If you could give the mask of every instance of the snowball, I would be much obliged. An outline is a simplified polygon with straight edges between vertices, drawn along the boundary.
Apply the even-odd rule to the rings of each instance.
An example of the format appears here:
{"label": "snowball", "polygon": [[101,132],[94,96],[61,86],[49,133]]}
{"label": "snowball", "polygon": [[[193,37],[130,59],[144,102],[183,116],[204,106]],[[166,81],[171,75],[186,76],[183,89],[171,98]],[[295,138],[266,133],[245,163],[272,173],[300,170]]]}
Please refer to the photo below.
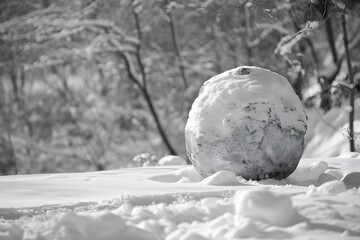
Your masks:
{"label": "snowball", "polygon": [[225,72],[210,79],[204,83],[197,98],[193,103],[185,129],[187,154],[192,163],[205,178],[220,170],[231,171],[247,179],[262,179],[267,177],[279,179],[286,177],[294,171],[302,154],[304,137],[306,130],[306,114],[299,99],[286,79],[278,74],[258,67],[240,67]]}
{"label": "snowball", "polygon": [[158,165],[160,166],[171,165],[187,165],[186,160],[178,156],[173,155],[169,155],[162,158],[158,161]]}
{"label": "snowball", "polygon": [[209,185],[228,186],[236,185],[240,185],[240,184],[236,176],[233,172],[222,170],[206,178],[201,182],[204,184]]}
{"label": "snowball", "polygon": [[281,195],[265,190],[251,190],[247,191],[240,192],[234,197],[235,211],[237,216],[243,216],[267,222],[274,225],[281,226],[288,226],[292,224],[294,219],[295,213],[292,203],[291,198],[287,195]]}

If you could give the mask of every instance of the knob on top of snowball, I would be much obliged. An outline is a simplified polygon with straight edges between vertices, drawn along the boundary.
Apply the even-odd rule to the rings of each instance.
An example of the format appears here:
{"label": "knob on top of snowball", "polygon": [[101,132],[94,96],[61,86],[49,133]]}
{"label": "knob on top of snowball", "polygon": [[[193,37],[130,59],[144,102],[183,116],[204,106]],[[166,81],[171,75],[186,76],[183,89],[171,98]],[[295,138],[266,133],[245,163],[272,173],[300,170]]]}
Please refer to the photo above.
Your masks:
{"label": "knob on top of snowball", "polygon": [[250,74],[250,69],[246,67],[243,67],[239,68],[236,72],[236,74],[241,75],[246,75]]}
{"label": "knob on top of snowball", "polygon": [[185,129],[186,144],[188,157],[203,176],[208,176],[220,170],[226,170],[231,171],[248,179],[261,179],[269,177],[279,179],[286,177],[294,171],[302,154],[304,137],[307,127],[306,122],[307,118],[301,102],[286,78],[276,73],[266,69],[250,66],[242,66],[227,71],[211,78],[203,84],[201,91],[192,106]]}

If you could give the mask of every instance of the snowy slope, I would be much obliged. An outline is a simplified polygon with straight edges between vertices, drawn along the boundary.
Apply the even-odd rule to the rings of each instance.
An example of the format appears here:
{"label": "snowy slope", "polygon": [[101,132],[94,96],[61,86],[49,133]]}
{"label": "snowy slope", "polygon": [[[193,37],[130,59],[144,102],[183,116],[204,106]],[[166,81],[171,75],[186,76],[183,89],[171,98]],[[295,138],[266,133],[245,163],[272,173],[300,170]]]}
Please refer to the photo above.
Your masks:
{"label": "snowy slope", "polygon": [[161,239],[239,239],[243,238],[258,239],[360,239],[360,154],[348,153],[336,158],[324,158],[302,159],[298,168],[288,179],[280,180],[248,181],[236,177],[230,172],[222,171],[204,179],[190,166],[169,166],[125,169],[109,171],[82,173],[6,176],[0,177],[0,239]]}
{"label": "snowy slope", "polygon": [[[308,124],[310,127],[308,130],[306,138],[308,142],[305,147],[303,157],[309,158],[312,157],[334,157],[349,151],[350,149],[347,131],[348,127],[349,111],[348,107],[342,107],[338,108],[333,108],[323,115],[317,108],[307,109],[307,114],[309,118]],[[354,132],[360,132],[360,111],[355,110]],[[360,139],[355,138],[355,147],[357,151],[360,151]],[[355,109],[360,109],[360,101],[356,101]],[[313,124],[316,127],[311,127]],[[311,125],[309,121],[313,123]]]}

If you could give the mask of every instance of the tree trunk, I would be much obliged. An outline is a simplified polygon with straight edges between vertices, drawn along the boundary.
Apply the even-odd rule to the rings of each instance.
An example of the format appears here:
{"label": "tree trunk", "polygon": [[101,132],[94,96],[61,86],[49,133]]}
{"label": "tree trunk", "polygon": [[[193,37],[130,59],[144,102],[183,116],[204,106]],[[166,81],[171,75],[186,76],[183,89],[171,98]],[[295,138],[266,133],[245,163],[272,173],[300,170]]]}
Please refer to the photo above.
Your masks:
{"label": "tree trunk", "polygon": [[167,148],[170,154],[177,155],[176,151],[172,146],[163,128],[160,120],[157,113],[147,87],[147,78],[144,65],[141,58],[141,46],[142,32],[140,26],[140,20],[138,14],[135,9],[134,2],[132,2],[131,7],[135,22],[135,26],[137,31],[140,44],[136,48],[135,56],[140,70],[142,79],[142,84],[131,72],[129,59],[126,59],[126,56],[122,54],[126,61],[128,66],[128,70],[130,77],[138,86],[143,94],[148,106],[152,116],[155,122],[162,140]]}
{"label": "tree trunk", "polygon": [[178,155],[177,154],[175,150],[172,146],[163,128],[160,120],[156,111],[152,100],[151,97],[146,89],[142,88],[141,89],[141,90],[149,108],[157,127],[160,135],[170,154],[174,155]]}
{"label": "tree trunk", "polygon": [[12,85],[14,96],[15,102],[19,104],[20,103],[19,90],[17,82],[17,78],[16,71],[15,69],[11,69],[10,76],[10,78]]}
{"label": "tree trunk", "polygon": [[218,26],[214,24],[212,24],[211,27],[211,34],[213,41],[213,47],[215,59],[215,67],[217,74],[220,74],[222,71],[221,62],[221,56],[219,52],[219,48],[217,38],[217,30]]}
{"label": "tree trunk", "polygon": [[341,65],[341,59],[339,59],[338,54],[336,48],[334,34],[331,19],[328,14],[329,4],[330,1],[326,0],[323,0],[314,5],[315,7],[323,17],[325,20],[325,30],[330,50],[333,60],[334,65],[337,66],[334,73],[326,74],[329,76],[319,77],[319,82],[321,87],[325,92],[321,92],[321,102],[320,106],[326,113],[331,107],[332,102],[331,97],[331,93],[330,88],[338,73]]}
{"label": "tree trunk", "polygon": [[11,155],[10,157],[12,162],[11,163],[12,167],[13,165],[14,170],[14,174],[17,175],[18,173],[17,164],[15,152],[13,145],[13,144],[10,134],[8,133],[7,135],[10,147],[10,155]]}
{"label": "tree trunk", "polygon": [[321,93],[320,96],[320,108],[324,110],[326,112],[331,109],[331,85],[327,84],[324,80],[322,84],[320,80]]}
{"label": "tree trunk", "polygon": [[336,64],[338,61],[338,55],[336,49],[334,36],[333,31],[331,20],[331,18],[327,18],[326,21],[325,25],[326,29],[327,37],[329,44],[333,59],[333,62]]}
{"label": "tree trunk", "polygon": [[170,9],[168,13],[170,21],[170,25],[172,36],[174,46],[175,50],[179,63],[178,62],[179,70],[180,70],[184,86],[184,87],[186,90],[188,86],[188,82],[185,70],[183,57],[182,56],[180,40],[178,33],[177,25],[176,23],[176,19],[174,15],[172,10]]}
{"label": "tree trunk", "polygon": [[248,63],[249,65],[253,65],[253,52],[251,47],[249,44],[250,41],[252,36],[252,31],[251,22],[251,18],[249,10],[245,3],[244,8],[245,18],[246,36],[243,37],[245,38],[246,50],[248,59]]}
{"label": "tree trunk", "polygon": [[342,14],[342,19],[341,19],[343,34],[344,45],[347,64],[350,87],[349,92],[350,90],[350,103],[351,109],[349,115],[349,130],[350,150],[351,152],[355,152],[354,133],[354,121],[355,103],[354,105],[355,94],[354,81],[353,76],[352,67],[349,49],[348,42],[347,32],[346,27],[346,23],[345,14]]}

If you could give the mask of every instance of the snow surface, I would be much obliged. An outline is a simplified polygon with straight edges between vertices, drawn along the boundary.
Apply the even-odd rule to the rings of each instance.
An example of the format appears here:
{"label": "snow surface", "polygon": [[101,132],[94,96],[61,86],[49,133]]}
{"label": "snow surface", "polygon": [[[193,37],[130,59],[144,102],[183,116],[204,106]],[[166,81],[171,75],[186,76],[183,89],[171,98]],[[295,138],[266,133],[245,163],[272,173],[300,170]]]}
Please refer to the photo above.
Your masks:
{"label": "snow surface", "polygon": [[187,164],[185,159],[179,156],[173,155],[169,155],[164,157],[159,160],[157,165],[161,166],[174,165],[185,165]]}
{"label": "snow surface", "polygon": [[302,159],[298,167],[290,177],[279,181],[271,179],[259,181],[248,181],[236,176],[231,172],[221,171],[205,179],[191,166],[169,166],[134,168],[99,172],[6,176],[0,177],[0,240],[35,239],[93,240],[104,239],[164,239],[169,240],[238,239],[242,238],[259,239],[360,239],[360,153],[347,153],[335,158],[322,158]]}
{"label": "snow surface", "polygon": [[[312,122],[316,122],[314,130],[311,126],[315,124],[307,124],[310,126],[307,133],[310,136],[306,136],[307,139],[311,139],[306,145],[304,150],[303,157],[307,158],[316,157],[334,157],[347,152],[350,150],[347,131],[348,127],[349,115],[348,108],[341,107],[339,108],[331,108],[323,117],[321,112],[315,108],[307,109],[307,114]],[[355,101],[355,111],[354,132],[360,132],[360,100]],[[355,139],[357,151],[360,151],[360,138]],[[317,122],[312,119],[318,119]]]}

